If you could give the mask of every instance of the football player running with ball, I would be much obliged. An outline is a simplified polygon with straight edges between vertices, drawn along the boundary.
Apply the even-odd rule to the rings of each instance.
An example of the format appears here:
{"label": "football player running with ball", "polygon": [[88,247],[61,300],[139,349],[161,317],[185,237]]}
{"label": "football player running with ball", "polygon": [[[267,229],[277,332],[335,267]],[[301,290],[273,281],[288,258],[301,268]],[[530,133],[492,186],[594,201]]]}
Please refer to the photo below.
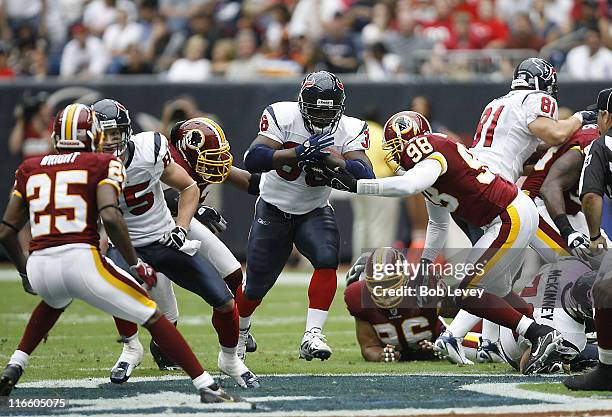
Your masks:
{"label": "football player running with ball", "polygon": [[[202,402],[230,402],[235,400],[216,384],[210,374],[203,369],[187,343],[175,327],[161,313],[154,302],[135,279],[152,288],[156,283],[156,272],[139,258],[130,241],[127,228],[117,204],[117,199],[123,187],[125,171],[121,163],[112,155],[97,153],[101,148],[101,131],[92,109],[82,104],[71,104],[57,114],[54,124],[53,140],[58,154],[27,159],[17,170],[14,190],[0,226],[0,240],[21,275],[26,291],[40,296],[42,300],[33,312],[17,349],[0,377],[0,396],[8,396],[21,376],[33,351],[52,328],[63,312],[76,298],[117,317],[137,323],[145,327],[156,341],[190,376],[194,385],[200,392]],[[101,254],[99,250],[98,218],[104,222],[108,234],[128,266],[124,271]],[[31,252],[27,264],[16,235],[29,217],[32,231]]]}
{"label": "football player running with ball", "polygon": [[[306,321],[306,328],[299,349],[299,356],[309,361],[315,358],[326,360],[333,354],[322,332],[337,286],[336,272],[339,260],[339,235],[334,212],[328,201],[331,190],[323,179],[308,168],[321,164],[343,167],[357,178],[373,178],[374,174],[365,150],[370,146],[367,122],[343,115],[345,98],[344,86],[335,75],[325,71],[308,74],[302,83],[297,102],[279,102],[266,107],[261,118],[259,134],[245,155],[245,167],[252,173],[263,173],[260,186],[260,197],[257,202],[248,242],[246,282],[244,289],[237,297],[240,313],[240,326],[242,335],[248,333],[251,323],[251,316],[266,294],[272,287],[282,271],[294,245],[310,262],[315,270],[308,288],[309,305]],[[342,158],[331,156],[332,152],[342,155]]]}
{"label": "football player running with ball", "polygon": [[426,197],[429,220],[420,271],[417,277],[417,286],[429,287],[428,269],[446,243],[451,211],[485,232],[476,243],[465,261],[467,265],[481,265],[474,274],[467,275],[461,282],[459,289],[480,289],[484,291],[480,296],[467,293],[455,296],[456,305],[468,312],[515,331],[530,341],[533,349],[524,373],[533,373],[545,366],[547,358],[560,347],[562,340],[560,333],[548,326],[538,324],[528,317],[531,310],[524,300],[512,291],[512,277],[523,262],[527,247],[538,227],[538,212],[533,202],[512,183],[493,173],[461,144],[442,134],[432,133],[429,122],[417,112],[400,112],[387,121],[384,131],[384,146],[389,152],[388,157],[396,160],[406,172],[401,176],[379,179],[356,179],[344,170],[336,169],[326,172],[335,187],[366,195],[402,197],[422,192]]}
{"label": "football player running with ball", "polygon": [[[196,183],[182,167],[172,160],[167,139],[157,132],[146,132],[133,135],[128,110],[115,100],[105,99],[95,103],[93,107],[105,136],[103,151],[117,156],[124,162],[127,173],[126,185],[119,199],[119,206],[123,213],[132,241],[139,256],[178,285],[199,296],[213,307],[212,323],[217,333],[220,346],[218,365],[220,371],[230,376],[243,388],[259,388],[259,380],[237,356],[238,334],[238,315],[233,296],[226,284],[211,264],[200,256],[196,256],[199,242],[191,241],[186,238],[192,219],[198,205],[200,193]],[[123,351],[111,372],[111,381],[115,383],[126,383],[134,368],[142,361],[143,351],[135,325],[127,320],[115,319],[116,326],[124,342]],[[173,219],[165,202],[162,187],[162,182],[176,189],[181,193],[176,220]],[[124,265],[125,261],[112,240],[108,255],[118,265]]]}

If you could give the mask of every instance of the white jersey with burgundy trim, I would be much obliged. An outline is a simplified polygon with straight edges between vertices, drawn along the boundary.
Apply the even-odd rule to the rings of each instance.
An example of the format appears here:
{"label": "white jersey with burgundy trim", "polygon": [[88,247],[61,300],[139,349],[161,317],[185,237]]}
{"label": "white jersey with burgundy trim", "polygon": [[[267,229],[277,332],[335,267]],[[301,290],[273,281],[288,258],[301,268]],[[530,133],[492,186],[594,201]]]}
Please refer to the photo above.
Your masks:
{"label": "white jersey with burgundy trim", "polygon": [[175,226],[169,210],[165,202],[160,178],[164,170],[172,161],[166,137],[156,132],[144,132],[132,136],[128,144],[127,158],[124,162],[126,168],[127,180],[119,200],[119,204],[124,216],[132,242],[135,247],[144,246],[162,239],[163,235]]}
{"label": "white jersey with burgundy trim", "polygon": [[[260,195],[263,200],[277,207],[284,212],[298,215],[307,213],[315,209],[329,204],[328,199],[332,188],[320,184],[316,179],[306,175],[295,163],[263,174],[260,185]],[[306,128],[297,102],[280,102],[270,105],[265,109],[261,118],[259,134],[280,143],[283,149],[289,149],[295,147],[309,139],[312,135]],[[351,151],[364,150],[369,149],[369,132],[367,123],[359,119],[343,115],[340,120],[337,129],[332,135],[334,139],[334,145],[329,148],[332,153],[341,155]]]}
{"label": "white jersey with burgundy trim", "polygon": [[565,292],[570,290],[576,280],[586,273],[591,271],[590,267],[577,258],[569,257],[563,257],[557,262],[543,266],[530,285],[522,290],[521,295],[523,299],[534,307],[533,318],[537,323],[547,325],[559,331],[562,335],[565,341],[570,343],[576,347],[579,352],[585,348],[587,342],[584,324],[575,320],[564,308],[562,299]]}
{"label": "white jersey with burgundy trim", "polygon": [[506,95],[491,101],[485,108],[480,118],[471,148],[479,160],[487,165],[491,171],[514,183],[519,179],[523,171],[523,165],[535,151],[540,141],[529,129],[528,125],[539,117],[545,117],[558,120],[558,107],[555,98],[542,91],[526,90],[513,90]]}

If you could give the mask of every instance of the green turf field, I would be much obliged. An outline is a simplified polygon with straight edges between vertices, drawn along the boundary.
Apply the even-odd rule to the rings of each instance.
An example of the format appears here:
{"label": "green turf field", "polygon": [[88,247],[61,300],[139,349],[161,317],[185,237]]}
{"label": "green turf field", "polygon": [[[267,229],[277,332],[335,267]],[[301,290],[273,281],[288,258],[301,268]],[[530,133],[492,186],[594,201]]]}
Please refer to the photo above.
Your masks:
{"label": "green turf field", "polygon": [[[273,288],[255,314],[252,330],[259,346],[258,351],[248,356],[247,363],[254,372],[262,374],[287,374],[352,373],[374,372],[379,373],[433,372],[441,371],[456,372],[509,372],[509,367],[505,365],[492,365],[473,367],[460,367],[442,361],[401,363],[365,363],[361,357],[355,337],[353,320],[344,306],[342,287],[338,289],[325,330],[328,341],[334,352],[330,360],[322,362],[318,360],[307,362],[298,358],[298,349],[304,329],[307,304],[307,286],[298,284],[284,284],[282,280]],[[57,379],[107,376],[108,372],[121,351],[121,345],[116,343],[117,335],[112,318],[77,300],[66,311],[50,334],[48,340],[35,351],[23,381],[47,379],[50,375]],[[180,314],[179,327],[205,367],[212,371],[216,369],[218,346],[213,327],[210,323],[211,309],[198,297],[175,286]],[[17,344],[31,311],[39,299],[24,293],[18,281],[0,281],[0,291],[3,299],[12,301],[0,303],[0,358],[3,362],[9,358]],[[159,375],[151,356],[147,355],[145,360],[136,372],[138,376]],[[150,338],[145,329],[141,329],[141,342],[147,347]],[[305,272],[304,283],[309,278]]]}
{"label": "green turf field", "polygon": [[[81,416],[166,414],[171,415],[208,415],[283,416],[426,415],[447,416],[465,412],[472,416],[499,413],[506,415],[547,417],[577,410],[612,412],[612,398],[590,393],[572,397],[560,384],[563,377],[519,376],[506,364],[496,364],[461,367],[442,361],[391,363],[367,363],[362,359],[355,338],[353,321],[344,307],[343,288],[339,287],[325,330],[328,340],[334,351],[330,360],[308,362],[298,359],[298,347],[304,330],[309,272],[284,274],[257,311],[252,329],[260,348],[248,356],[247,365],[261,376],[263,387],[255,391],[242,391],[230,380],[223,380],[224,387],[258,405],[254,410],[242,403],[217,406],[198,404],[192,385],[182,372],[164,373],[159,371],[148,353],[128,383],[118,386],[108,382],[109,370],[121,351],[112,319],[79,301],[73,303],[50,334],[47,341],[37,349],[12,398],[68,398],[71,406],[65,410],[6,410],[0,403],[0,415],[67,415]],[[0,365],[6,362],[16,346],[31,311],[40,299],[24,293],[12,269],[0,269]],[[198,297],[175,287],[181,316],[179,327],[204,365],[215,377],[218,346],[210,320],[211,310]],[[143,329],[140,340],[148,347],[149,334]]]}

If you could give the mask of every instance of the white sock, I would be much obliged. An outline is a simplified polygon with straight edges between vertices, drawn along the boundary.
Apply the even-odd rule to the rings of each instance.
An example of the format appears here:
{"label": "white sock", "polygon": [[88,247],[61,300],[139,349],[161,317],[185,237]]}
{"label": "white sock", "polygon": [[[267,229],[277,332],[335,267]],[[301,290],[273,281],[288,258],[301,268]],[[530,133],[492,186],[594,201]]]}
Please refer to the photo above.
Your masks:
{"label": "white sock", "polygon": [[535,321],[526,316],[523,316],[519,322],[515,331],[519,334],[523,336],[525,336],[526,333],[529,327]]}
{"label": "white sock", "polygon": [[251,317],[253,316],[249,316],[245,317],[239,316],[239,326],[240,330],[245,330],[249,328],[251,324]]}
{"label": "white sock", "polygon": [[24,371],[27,366],[29,358],[28,354],[22,351],[18,350],[16,350],[11,357],[8,363],[9,364],[14,364],[19,365]]}
{"label": "white sock", "polygon": [[306,331],[310,331],[311,329],[316,328],[322,330],[328,315],[328,311],[316,309],[308,308],[306,324]]}
{"label": "white sock", "polygon": [[608,365],[612,365],[612,350],[608,349],[604,349],[600,347],[598,347],[599,357],[599,361],[604,364]]}
{"label": "white sock", "polygon": [[489,340],[494,343],[498,341],[500,337],[500,326],[488,320],[483,320],[482,333],[482,339]]}
{"label": "white sock", "polygon": [[224,354],[230,356],[235,356],[237,351],[237,346],[233,347],[227,347],[220,345],[221,351]]}
{"label": "white sock", "polygon": [[204,371],[204,373],[192,380],[192,382],[196,389],[200,390],[198,389],[206,388],[215,383],[215,382],[211,375],[206,371]]}
{"label": "white sock", "polygon": [[129,337],[127,337],[123,339],[126,344],[131,346],[139,344],[139,340],[138,335],[139,335],[138,330],[135,334]]}
{"label": "white sock", "polygon": [[462,338],[478,324],[482,319],[464,310],[460,310],[456,316],[448,327],[447,330],[451,332],[454,337],[458,337]]}

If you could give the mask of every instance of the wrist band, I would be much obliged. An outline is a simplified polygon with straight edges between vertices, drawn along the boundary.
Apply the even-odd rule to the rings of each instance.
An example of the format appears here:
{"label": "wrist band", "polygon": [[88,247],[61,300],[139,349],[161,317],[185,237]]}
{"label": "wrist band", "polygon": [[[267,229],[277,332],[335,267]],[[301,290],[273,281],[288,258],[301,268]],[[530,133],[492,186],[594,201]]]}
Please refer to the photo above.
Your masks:
{"label": "wrist band", "polygon": [[602,236],[600,232],[598,235],[594,237],[590,237],[590,241],[593,242],[597,240]]}

